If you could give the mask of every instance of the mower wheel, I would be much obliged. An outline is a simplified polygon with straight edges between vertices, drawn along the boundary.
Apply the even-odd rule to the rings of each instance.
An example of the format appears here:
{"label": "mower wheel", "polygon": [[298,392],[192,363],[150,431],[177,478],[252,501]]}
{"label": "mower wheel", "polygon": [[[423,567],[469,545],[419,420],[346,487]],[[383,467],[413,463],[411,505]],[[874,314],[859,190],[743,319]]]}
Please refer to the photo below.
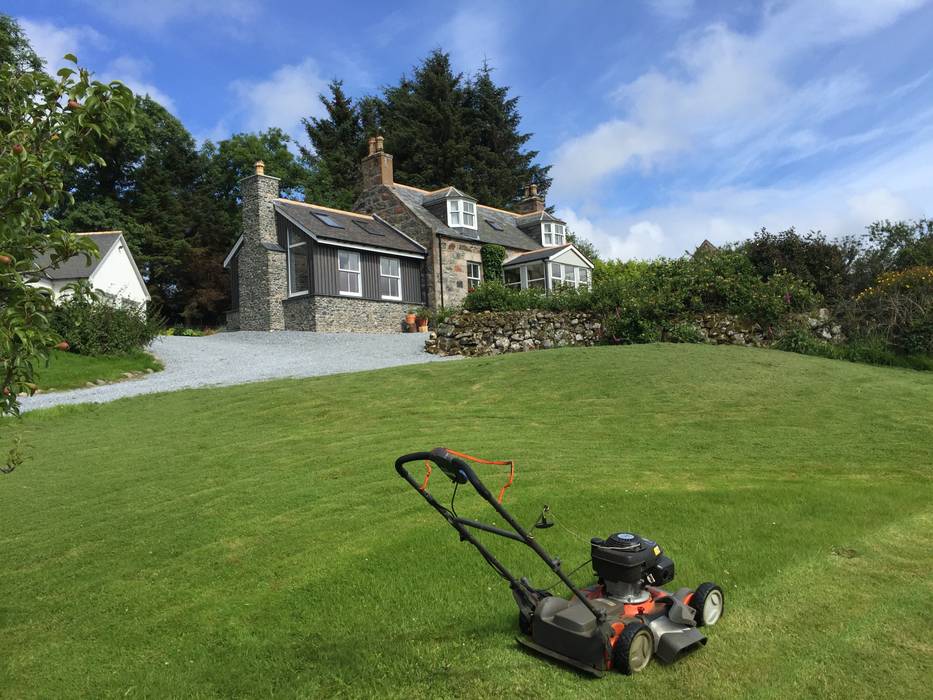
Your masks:
{"label": "mower wheel", "polygon": [[695,591],[690,601],[690,605],[696,612],[696,623],[698,627],[715,625],[722,615],[724,606],[724,595],[722,589],[714,583],[707,582],[700,585]]}
{"label": "mower wheel", "polygon": [[625,675],[630,675],[642,671],[648,664],[653,656],[654,646],[654,640],[650,629],[642,623],[634,622],[625,625],[613,649],[613,667]]}

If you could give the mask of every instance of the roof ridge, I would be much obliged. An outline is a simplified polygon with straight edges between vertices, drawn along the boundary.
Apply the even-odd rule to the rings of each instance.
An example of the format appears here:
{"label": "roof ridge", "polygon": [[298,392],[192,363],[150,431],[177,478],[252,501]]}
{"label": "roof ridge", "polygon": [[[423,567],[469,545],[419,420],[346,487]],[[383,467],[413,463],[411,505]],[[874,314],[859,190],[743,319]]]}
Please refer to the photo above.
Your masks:
{"label": "roof ridge", "polygon": [[74,232],[76,233],[73,235],[84,236],[102,235],[123,234],[122,230],[107,230],[105,231]]}
{"label": "roof ridge", "polygon": [[361,218],[368,220],[373,220],[372,216],[324,206],[306,202],[301,202],[280,197],[275,199],[277,201],[311,208],[315,208],[348,216]]}
{"label": "roof ridge", "polygon": [[[424,189],[402,183],[392,182],[393,185],[416,191],[428,195],[432,195],[448,189],[456,189],[461,192],[463,191],[452,185],[429,191]],[[476,206],[486,209],[503,213],[515,217],[521,217],[525,215],[516,212],[486,205],[477,201]]]}

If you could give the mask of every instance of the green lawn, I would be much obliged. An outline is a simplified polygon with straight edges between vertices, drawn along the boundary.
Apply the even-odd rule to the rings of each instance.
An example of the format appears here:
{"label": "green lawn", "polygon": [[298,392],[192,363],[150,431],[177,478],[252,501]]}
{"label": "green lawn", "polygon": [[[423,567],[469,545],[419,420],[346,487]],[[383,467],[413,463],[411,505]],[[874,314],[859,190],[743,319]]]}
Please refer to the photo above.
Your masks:
{"label": "green lawn", "polygon": [[54,350],[51,355],[48,367],[40,367],[38,374],[38,387],[45,391],[52,389],[59,390],[85,386],[89,382],[100,380],[109,382],[124,379],[125,372],[144,372],[147,368],[157,371],[162,369],[162,364],[151,354],[141,351],[109,356],[87,356]]}
{"label": "green lawn", "polygon": [[[930,694],[933,603],[933,434],[933,375],[762,350],[704,346],[651,345],[550,351],[329,377],[175,393],[27,414],[21,423],[32,459],[0,482],[0,697],[580,697],[918,697]],[[558,526],[541,532],[541,541],[572,568],[589,553],[586,538],[627,528],[659,540],[677,563],[676,587],[715,579],[727,590],[727,612],[704,649],[671,667],[654,665],[638,676],[591,679],[530,656],[514,643],[516,610],[508,589],[392,469],[396,455],[441,444],[490,458],[515,457],[519,473],[505,501],[523,521],[533,522],[544,502],[578,538]],[[552,578],[517,546],[506,542],[501,556],[543,586]],[[480,515],[478,498],[458,497],[460,515]],[[434,473],[432,492],[449,493],[440,473]],[[488,466],[492,484],[503,474]]]}

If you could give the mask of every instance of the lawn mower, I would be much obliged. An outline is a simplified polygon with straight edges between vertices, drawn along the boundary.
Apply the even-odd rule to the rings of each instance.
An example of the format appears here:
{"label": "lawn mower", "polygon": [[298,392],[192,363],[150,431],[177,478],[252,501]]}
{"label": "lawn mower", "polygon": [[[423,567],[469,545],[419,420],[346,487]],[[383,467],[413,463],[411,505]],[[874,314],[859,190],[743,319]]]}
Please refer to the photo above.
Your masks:
{"label": "lawn mower", "polygon": [[[724,600],[723,590],[715,583],[703,583],[694,590],[682,588],[673,593],[660,588],[674,579],[674,563],[656,542],[630,532],[617,532],[605,538],[593,537],[590,542],[591,560],[597,582],[586,588],[578,588],[562,569],[560,560],[551,556],[502,504],[503,495],[514,479],[514,462],[478,459],[443,447],[401,456],[395,462],[396,471],[459,533],[460,539],[473,545],[492,568],[508,582],[518,608],[519,643],[526,648],[598,677],[612,668],[628,675],[642,671],[654,657],[669,664],[708,642],[698,628],[715,624],[723,614]],[[477,531],[513,540],[530,547],[573,594],[565,599],[533,586],[526,577],[517,578],[475,537]],[[510,529],[457,515],[453,505],[458,486],[470,485],[495,511]],[[495,498],[468,462],[509,466],[508,480]],[[437,501],[427,489],[434,464],[453,482],[453,494],[449,508]],[[406,469],[406,464],[424,461],[427,473],[421,483]],[[555,523],[546,505],[532,529],[549,527]]]}

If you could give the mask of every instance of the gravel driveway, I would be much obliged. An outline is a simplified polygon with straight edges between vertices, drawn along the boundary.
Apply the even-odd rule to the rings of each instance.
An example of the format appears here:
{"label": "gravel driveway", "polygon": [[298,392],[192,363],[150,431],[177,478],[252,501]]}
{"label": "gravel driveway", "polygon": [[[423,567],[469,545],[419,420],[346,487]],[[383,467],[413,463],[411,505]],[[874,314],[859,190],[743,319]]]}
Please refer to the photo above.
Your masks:
{"label": "gravel driveway", "polygon": [[374,334],[290,332],[249,332],[242,331],[202,337],[159,337],[149,349],[165,364],[165,369],[142,378],[98,387],[48,393],[22,399],[22,410],[26,411],[58,405],[95,402],[100,403],[136,395],[208,386],[234,385],[279,378],[304,377],[350,372],[449,359],[423,352],[425,334]]}

